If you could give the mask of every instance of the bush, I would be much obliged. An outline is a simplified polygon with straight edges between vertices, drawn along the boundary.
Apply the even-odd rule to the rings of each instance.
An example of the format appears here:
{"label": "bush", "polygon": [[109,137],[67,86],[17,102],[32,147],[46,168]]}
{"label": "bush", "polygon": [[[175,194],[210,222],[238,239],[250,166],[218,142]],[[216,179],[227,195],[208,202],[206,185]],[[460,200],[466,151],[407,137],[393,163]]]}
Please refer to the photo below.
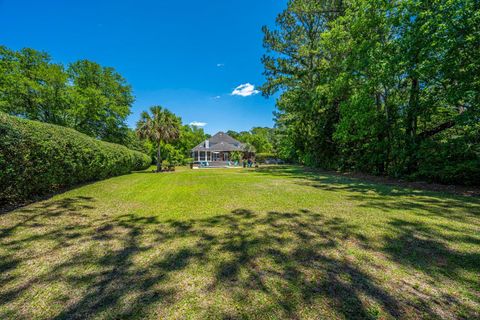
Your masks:
{"label": "bush", "polygon": [[163,160],[161,165],[162,171],[175,171],[175,164],[172,163],[167,160]]}
{"label": "bush", "polygon": [[232,161],[236,161],[240,162],[241,161],[243,157],[243,153],[239,151],[233,151],[232,153],[231,151],[230,158]]}
{"label": "bush", "polygon": [[255,156],[255,160],[259,163],[266,163],[264,162],[268,159],[277,159],[277,157],[272,153],[257,153]]}
{"label": "bush", "polygon": [[120,145],[100,141],[71,129],[55,125],[23,119],[0,113],[0,205],[11,204],[22,202],[33,196],[37,196],[52,192],[61,188],[84,182],[102,179],[117,175],[125,174],[133,170],[141,170],[147,168],[151,162],[151,158],[145,154],[132,150]]}
{"label": "bush", "polygon": [[166,160],[169,164],[170,165],[176,166],[183,165],[185,162],[185,158],[183,154],[172,145],[168,144],[166,144],[162,146],[162,157],[164,161]]}
{"label": "bush", "polygon": [[194,162],[195,160],[192,158],[184,158],[184,161],[182,165],[188,165]]}
{"label": "bush", "polygon": [[423,179],[432,182],[438,182],[446,184],[480,185],[480,126],[476,131],[468,132],[454,139],[435,141],[426,141],[422,143],[418,151],[418,171],[410,176],[411,179]]}

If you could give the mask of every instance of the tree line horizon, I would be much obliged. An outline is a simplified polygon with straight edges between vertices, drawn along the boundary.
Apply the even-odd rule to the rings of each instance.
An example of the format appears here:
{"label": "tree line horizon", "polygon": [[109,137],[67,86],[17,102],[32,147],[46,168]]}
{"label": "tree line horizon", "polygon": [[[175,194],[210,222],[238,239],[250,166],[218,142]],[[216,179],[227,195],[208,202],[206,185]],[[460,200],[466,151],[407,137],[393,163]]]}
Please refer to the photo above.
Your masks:
{"label": "tree line horizon", "polygon": [[[124,145],[133,150],[144,152],[152,157],[152,162],[157,162],[158,171],[161,165],[184,165],[190,162],[190,150],[209,137],[201,127],[183,124],[181,118],[159,105],[150,107],[151,117],[147,111],[143,111],[135,129],[129,128],[126,124],[126,118],[130,114],[134,98],[132,88],[122,76],[112,67],[105,67],[93,61],[81,60],[66,64],[54,63],[48,53],[29,48],[24,48],[17,51],[11,50],[4,46],[0,46],[0,111],[19,117],[68,127],[103,141]],[[274,150],[272,143],[272,128],[255,127],[248,131],[237,132],[230,130],[226,132],[243,142],[251,144],[258,152],[272,154]],[[145,123],[156,119],[161,135],[156,137],[155,132],[146,130]],[[167,120],[171,122],[170,126],[163,125]]]}
{"label": "tree line horizon", "polygon": [[[255,127],[248,131],[237,132],[229,130],[228,134],[242,142],[249,143],[260,153],[270,154],[290,162],[342,171],[350,170],[373,174],[444,183],[477,184],[480,179],[480,10],[478,1],[443,0],[429,1],[402,0],[398,1],[339,1],[290,0],[272,27],[263,26],[265,54],[262,59],[266,81],[260,88],[265,97],[279,92],[274,128]],[[101,140],[124,145],[133,150],[141,151],[170,164],[184,164],[190,161],[190,149],[208,137],[203,128],[183,124],[180,118],[173,114],[166,117],[176,129],[165,131],[170,138],[156,140],[155,135],[145,129],[145,121],[154,121],[146,111],[142,114],[135,131],[125,124],[134,100],[131,86],[114,68],[102,66],[89,60],[80,60],[66,65],[54,63],[47,53],[28,48],[15,51],[0,45],[0,111],[25,118],[69,127]]]}
{"label": "tree line horizon", "polygon": [[266,97],[278,92],[280,96],[277,101],[276,126],[282,156],[308,165],[337,170],[353,170],[372,174],[448,183],[480,184],[480,2],[473,0],[400,0],[396,1],[368,0],[290,0],[285,10],[278,15],[273,27],[263,26],[265,54],[262,59],[266,81],[260,89]]}

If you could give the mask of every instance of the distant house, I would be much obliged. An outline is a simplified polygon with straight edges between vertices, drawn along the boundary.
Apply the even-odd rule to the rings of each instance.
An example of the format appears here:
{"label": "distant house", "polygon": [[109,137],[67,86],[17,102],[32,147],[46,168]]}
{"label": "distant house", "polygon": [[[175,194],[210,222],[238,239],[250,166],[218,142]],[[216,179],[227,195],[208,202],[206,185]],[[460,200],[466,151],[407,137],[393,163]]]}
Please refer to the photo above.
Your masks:
{"label": "distant house", "polygon": [[195,162],[205,161],[212,162],[225,162],[231,160],[231,152],[236,151],[244,152],[245,146],[244,144],[235,139],[223,132],[219,132],[215,134],[215,135],[199,144],[191,150],[192,157]]}

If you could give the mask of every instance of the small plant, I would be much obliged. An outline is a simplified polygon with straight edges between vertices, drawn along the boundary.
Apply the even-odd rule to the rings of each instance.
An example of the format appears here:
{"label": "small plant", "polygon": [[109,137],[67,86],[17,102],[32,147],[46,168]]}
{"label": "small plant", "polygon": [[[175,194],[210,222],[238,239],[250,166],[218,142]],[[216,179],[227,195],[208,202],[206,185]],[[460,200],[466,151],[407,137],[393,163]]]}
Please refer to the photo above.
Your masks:
{"label": "small plant", "polygon": [[243,156],[242,152],[238,151],[233,151],[230,155],[230,159],[233,161],[237,161],[239,162],[243,157]]}
{"label": "small plant", "polygon": [[162,171],[166,172],[167,171],[173,171],[175,167],[176,166],[167,160],[163,160],[161,166]]}

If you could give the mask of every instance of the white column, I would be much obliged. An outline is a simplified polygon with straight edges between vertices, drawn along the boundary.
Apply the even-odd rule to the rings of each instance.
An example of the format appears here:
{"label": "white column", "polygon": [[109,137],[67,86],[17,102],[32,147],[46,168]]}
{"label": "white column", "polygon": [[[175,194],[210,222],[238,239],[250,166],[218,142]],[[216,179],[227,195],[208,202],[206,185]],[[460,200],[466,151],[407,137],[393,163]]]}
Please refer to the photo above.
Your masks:
{"label": "white column", "polygon": [[199,162],[200,160],[200,151],[197,151],[197,158]]}

